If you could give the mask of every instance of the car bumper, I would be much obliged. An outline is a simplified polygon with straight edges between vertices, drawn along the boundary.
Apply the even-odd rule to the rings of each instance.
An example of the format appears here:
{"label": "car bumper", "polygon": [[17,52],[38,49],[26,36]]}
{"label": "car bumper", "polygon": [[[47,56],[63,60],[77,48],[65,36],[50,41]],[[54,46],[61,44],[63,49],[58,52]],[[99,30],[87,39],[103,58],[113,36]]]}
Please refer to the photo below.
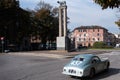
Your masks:
{"label": "car bumper", "polygon": [[64,66],[63,71],[62,73],[66,75],[72,76],[83,77],[85,76],[83,70],[78,68],[72,67],[65,67]]}

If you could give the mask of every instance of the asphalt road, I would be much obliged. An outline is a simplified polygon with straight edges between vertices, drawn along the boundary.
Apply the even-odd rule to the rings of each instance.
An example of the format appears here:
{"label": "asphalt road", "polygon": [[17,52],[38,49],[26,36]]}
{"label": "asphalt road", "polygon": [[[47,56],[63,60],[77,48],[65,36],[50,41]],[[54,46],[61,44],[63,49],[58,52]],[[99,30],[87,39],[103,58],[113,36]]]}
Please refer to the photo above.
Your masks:
{"label": "asphalt road", "polygon": [[[68,76],[61,74],[63,66],[71,59],[62,59],[50,58],[38,56],[26,56],[14,55],[6,54],[4,55],[0,55],[0,80],[82,80],[78,78],[71,78]],[[120,80],[120,51],[114,51],[114,52],[103,54],[99,54],[100,57],[108,57],[111,63],[110,69],[109,72],[103,72],[99,74],[98,74],[92,79],[91,80]],[[84,78],[87,80],[89,80],[90,79]]]}

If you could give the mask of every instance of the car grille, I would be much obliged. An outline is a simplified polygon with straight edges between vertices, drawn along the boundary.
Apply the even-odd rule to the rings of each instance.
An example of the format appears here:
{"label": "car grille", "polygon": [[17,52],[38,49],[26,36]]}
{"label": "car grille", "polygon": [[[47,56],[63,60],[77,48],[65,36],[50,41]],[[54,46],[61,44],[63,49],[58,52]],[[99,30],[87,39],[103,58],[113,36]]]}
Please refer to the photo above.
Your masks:
{"label": "car grille", "polygon": [[74,73],[75,75],[76,71],[77,70],[70,69],[69,68],[69,73]]}

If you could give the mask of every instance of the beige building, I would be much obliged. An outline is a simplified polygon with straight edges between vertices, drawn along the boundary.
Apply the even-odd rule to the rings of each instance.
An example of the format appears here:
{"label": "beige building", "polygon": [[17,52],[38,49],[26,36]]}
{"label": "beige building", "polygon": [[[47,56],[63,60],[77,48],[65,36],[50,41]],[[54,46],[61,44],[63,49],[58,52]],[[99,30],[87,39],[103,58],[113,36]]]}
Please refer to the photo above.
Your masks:
{"label": "beige building", "polygon": [[75,43],[75,48],[77,48],[79,46],[88,46],[86,47],[94,46],[92,45],[96,42],[101,42],[101,41],[106,43],[110,45],[111,43],[112,41],[112,43],[115,42],[115,36],[114,38],[113,34],[109,33],[108,30],[100,26],[83,26],[75,28],[72,35],[72,39],[74,39]]}

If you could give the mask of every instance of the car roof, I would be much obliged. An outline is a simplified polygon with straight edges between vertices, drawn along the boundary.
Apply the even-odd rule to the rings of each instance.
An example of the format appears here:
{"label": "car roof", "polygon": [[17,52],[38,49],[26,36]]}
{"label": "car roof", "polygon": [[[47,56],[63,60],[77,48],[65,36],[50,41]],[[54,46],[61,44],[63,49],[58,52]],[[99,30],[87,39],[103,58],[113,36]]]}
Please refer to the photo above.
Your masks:
{"label": "car roof", "polygon": [[96,55],[94,54],[80,54],[74,57],[76,58],[80,58],[81,56],[81,58],[90,59],[94,56]]}

